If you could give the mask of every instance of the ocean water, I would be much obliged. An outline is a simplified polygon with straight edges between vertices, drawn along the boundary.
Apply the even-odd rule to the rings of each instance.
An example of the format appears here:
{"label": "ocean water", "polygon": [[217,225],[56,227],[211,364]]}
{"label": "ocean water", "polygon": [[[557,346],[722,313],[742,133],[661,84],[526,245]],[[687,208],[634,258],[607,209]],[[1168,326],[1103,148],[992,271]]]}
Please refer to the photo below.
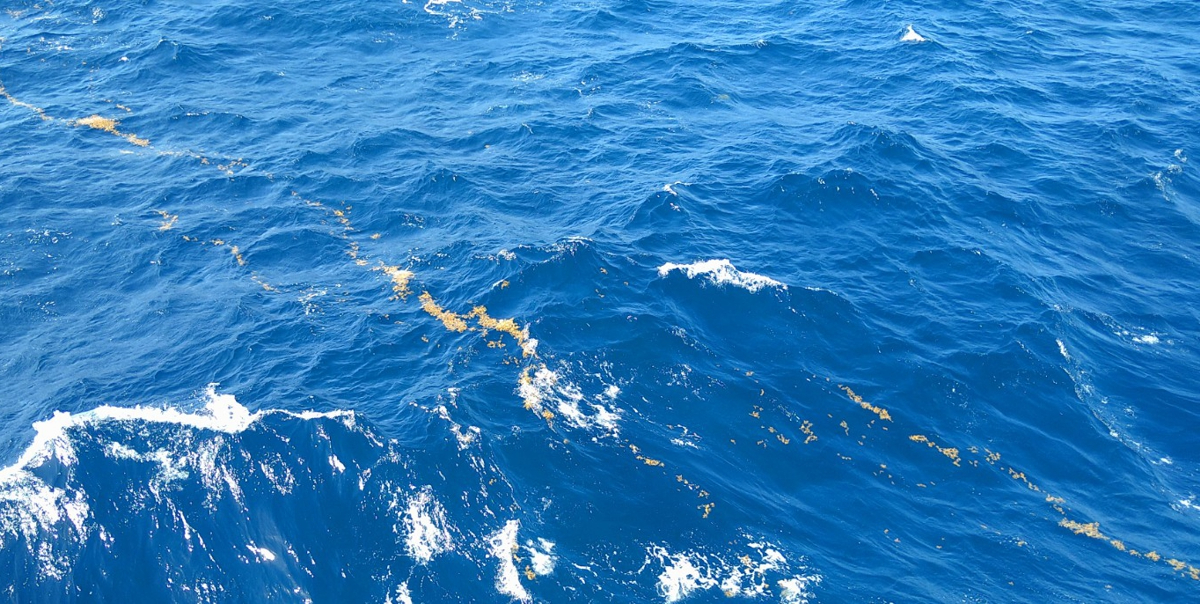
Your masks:
{"label": "ocean water", "polygon": [[298,2],[5,0],[0,36],[0,602],[1044,602],[1195,602],[1200,596],[1200,60],[1200,13],[1188,2],[668,2],[655,0]]}

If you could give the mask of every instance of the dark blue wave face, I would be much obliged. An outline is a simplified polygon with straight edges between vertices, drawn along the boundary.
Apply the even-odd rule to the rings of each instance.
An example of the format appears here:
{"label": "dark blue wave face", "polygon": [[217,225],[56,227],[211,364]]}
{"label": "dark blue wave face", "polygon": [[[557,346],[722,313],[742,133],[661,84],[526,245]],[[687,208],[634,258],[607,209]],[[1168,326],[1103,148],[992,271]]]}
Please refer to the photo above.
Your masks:
{"label": "dark blue wave face", "polygon": [[432,1],[424,3],[16,3],[0,16],[0,372],[0,602],[670,602],[1079,601],[1193,601],[1200,588],[1200,459],[1197,455],[1200,355],[1200,184],[1196,172],[1200,20],[1166,2],[1036,5],[573,2]]}

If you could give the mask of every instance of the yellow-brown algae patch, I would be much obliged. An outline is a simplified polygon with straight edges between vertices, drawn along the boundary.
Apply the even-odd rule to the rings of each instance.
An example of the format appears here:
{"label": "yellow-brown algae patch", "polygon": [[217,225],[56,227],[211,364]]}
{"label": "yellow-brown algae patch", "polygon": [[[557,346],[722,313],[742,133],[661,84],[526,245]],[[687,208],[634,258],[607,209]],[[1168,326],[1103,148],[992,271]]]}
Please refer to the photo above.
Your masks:
{"label": "yellow-brown algae patch", "polygon": [[271,292],[276,291],[276,288],[272,286],[257,275],[253,274],[251,278],[254,282],[260,285],[263,289],[265,291]]}
{"label": "yellow-brown algae patch", "polygon": [[216,168],[229,176],[234,176],[234,168],[241,167],[248,167],[247,163],[240,159],[232,160],[225,164],[218,164]]}
{"label": "yellow-brown algae patch", "polygon": [[381,263],[375,270],[382,272],[392,280],[394,295],[392,299],[406,299],[411,292],[409,289],[409,283],[414,275],[412,271],[395,266],[391,266]]}
{"label": "yellow-brown algae patch", "polygon": [[496,319],[488,316],[486,307],[482,306],[475,306],[467,317],[474,317],[479,325],[486,330],[494,330],[506,333],[516,339],[519,344],[523,343],[527,336],[518,326],[514,320],[510,318],[502,319]]}
{"label": "yellow-brown algae patch", "polygon": [[944,448],[940,447],[937,449],[944,455],[952,460],[955,466],[960,466],[959,450],[956,448],[948,447]]}
{"label": "yellow-brown algae patch", "polygon": [[158,228],[159,231],[167,231],[173,228],[180,216],[170,214],[166,211],[160,209],[158,212],[163,219],[163,223]]}
{"label": "yellow-brown algae patch", "polygon": [[77,125],[90,127],[94,129],[105,131],[114,134],[119,134],[116,128],[118,121],[97,115],[93,115],[88,117],[75,120]]}
{"label": "yellow-brown algae patch", "polygon": [[1156,551],[1152,551],[1144,555],[1146,558],[1151,560],[1157,562],[1162,558]]}
{"label": "yellow-brown algae patch", "polygon": [[1077,534],[1086,536],[1095,539],[1099,539],[1103,540],[1108,539],[1099,529],[1099,522],[1086,523],[1080,523],[1064,518],[1058,524],[1062,527],[1066,528]]}
{"label": "yellow-brown algae patch", "polygon": [[800,427],[801,432],[806,435],[804,442],[804,444],[809,444],[814,441],[818,440],[818,438],[812,430],[812,421],[805,420]]}
{"label": "yellow-brown algae patch", "polygon": [[[526,367],[523,371],[519,378],[519,385],[523,388],[527,388],[531,387],[533,383],[533,379],[531,375],[532,367]],[[529,396],[525,397],[524,408],[531,411],[534,411],[541,408],[540,401],[540,397]],[[423,341],[428,342],[428,340],[425,336],[421,336]]]}
{"label": "yellow-brown algae patch", "polygon": [[1187,566],[1184,562],[1173,558],[1166,560],[1167,564],[1171,565],[1175,570],[1180,572],[1184,571]]}
{"label": "yellow-brown algae patch", "polygon": [[44,121],[50,121],[53,119],[41,108],[25,102],[21,101],[10,94],[2,84],[0,84],[0,94],[12,104],[12,105],[24,108],[34,112]]}
{"label": "yellow-brown algae patch", "polygon": [[419,298],[422,305],[422,309],[428,314],[440,320],[448,330],[455,332],[464,332],[468,330],[468,325],[462,317],[454,312],[445,310],[439,306],[428,292],[423,292]]}
{"label": "yellow-brown algae patch", "polygon": [[782,444],[786,445],[790,444],[790,439],[787,438],[781,434],[776,434],[777,438]]}
{"label": "yellow-brown algae patch", "polygon": [[525,575],[528,580],[533,580],[536,578],[536,574],[534,572],[528,565],[525,569]]}
{"label": "yellow-brown algae patch", "polygon": [[1026,476],[1024,472],[1020,472],[1010,467],[1008,471],[1011,477],[1015,480],[1022,481],[1031,491],[1040,492],[1040,488],[1029,480]]}
{"label": "yellow-brown algae patch", "polygon": [[711,502],[700,505],[696,508],[703,510],[702,518],[708,518],[711,512],[716,504]]}
{"label": "yellow-brown algae patch", "polygon": [[139,137],[133,134],[123,134],[122,137],[132,144],[143,147],[148,147],[150,144],[150,140]]}
{"label": "yellow-brown algae patch", "polygon": [[1045,501],[1050,504],[1052,508],[1059,512],[1061,514],[1065,515],[1066,513],[1063,507],[1065,500],[1060,497],[1056,497],[1048,494],[1047,493]]}
{"label": "yellow-brown algae patch", "polygon": [[246,263],[237,245],[233,245],[230,250],[232,255],[234,256],[239,266],[245,266]]}
{"label": "yellow-brown algae patch", "polygon": [[344,210],[338,210],[333,210],[333,214],[337,219],[339,223],[343,225],[344,228],[348,230],[352,230],[352,227],[348,218]]}
{"label": "yellow-brown algae patch", "polygon": [[892,421],[892,418],[887,410],[872,404],[866,401],[849,387],[840,384],[839,386],[853,402],[857,403],[860,407],[877,415],[881,420]]}
{"label": "yellow-brown algae patch", "polygon": [[652,466],[661,467],[665,464],[660,460],[639,456],[638,458],[642,460],[645,465]]}
{"label": "yellow-brown algae patch", "polygon": [[93,115],[88,117],[82,118],[74,121],[73,124],[79,126],[84,126],[107,132],[120,137],[135,145],[145,147],[149,146],[150,142],[146,139],[135,136],[137,135],[122,133],[117,129],[118,121],[110,118],[106,118],[99,115]]}

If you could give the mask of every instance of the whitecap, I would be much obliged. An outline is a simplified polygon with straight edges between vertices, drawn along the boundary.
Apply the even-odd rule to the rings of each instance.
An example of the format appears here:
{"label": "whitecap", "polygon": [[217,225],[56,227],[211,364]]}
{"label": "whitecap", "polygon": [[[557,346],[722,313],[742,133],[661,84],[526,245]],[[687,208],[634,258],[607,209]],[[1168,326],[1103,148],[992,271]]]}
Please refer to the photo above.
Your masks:
{"label": "whitecap", "polygon": [[519,520],[509,520],[502,528],[488,538],[489,553],[499,561],[495,586],[498,592],[521,601],[528,601],[532,598],[529,593],[521,583],[519,573],[515,565],[514,558],[518,550],[517,536],[520,526]]}
{"label": "whitecap", "polygon": [[267,548],[257,547],[252,543],[245,546],[253,553],[254,553],[259,562],[270,562],[276,559],[276,554]]}
{"label": "whitecap", "polygon": [[692,554],[680,554],[672,555],[662,548],[655,548],[651,553],[660,559],[663,564],[663,570],[658,577],[657,590],[667,604],[671,604],[689,596],[695,591],[707,589],[715,586],[719,583],[710,576],[709,572],[698,567],[697,563],[704,567],[703,557]]}
{"label": "whitecap", "polygon": [[758,291],[765,287],[771,287],[786,290],[786,285],[774,279],[755,273],[739,271],[728,259],[713,259],[686,264],[666,263],[657,268],[660,277],[664,277],[673,271],[681,271],[690,279],[702,276],[712,283],[719,285],[731,285],[745,289],[753,293]]}
{"label": "whitecap", "polygon": [[693,183],[680,181],[675,181],[668,184],[664,184],[662,188],[663,191],[673,196],[678,196],[678,192],[673,188],[678,185],[689,186]]}
{"label": "whitecap", "polygon": [[386,597],[385,604],[413,604],[407,581],[398,585],[395,591],[395,600],[390,593]]}
{"label": "whitecap", "polygon": [[405,543],[409,556],[423,564],[430,562],[435,556],[453,548],[453,542],[447,526],[445,510],[433,496],[431,487],[426,486],[409,499],[403,520],[406,531]]}
{"label": "whitecap", "polygon": [[698,592],[716,587],[727,597],[738,596],[759,599],[777,595],[784,604],[802,604],[812,595],[810,587],[820,582],[820,575],[798,575],[793,567],[774,545],[763,542],[746,543],[747,551],[735,557],[733,552],[725,554],[709,554],[694,552],[670,553],[665,547],[653,546],[647,550],[647,562],[655,558],[662,566],[662,572],[658,575],[657,590],[667,604],[677,602]]}
{"label": "whitecap", "polygon": [[[547,413],[560,415],[571,427],[587,429],[600,429],[615,437],[619,431],[620,412],[598,403],[587,402],[581,388],[542,364],[535,368],[529,367],[523,373],[518,384],[518,393],[523,400],[526,408],[543,416]],[[619,388],[614,391],[611,386],[604,391],[611,401],[619,392]]]}
{"label": "whitecap", "polygon": [[781,604],[807,604],[810,598],[814,595],[810,588],[820,583],[821,577],[817,575],[801,575],[788,579],[780,580],[777,584],[781,590],[780,595],[780,600]]}
{"label": "whitecap", "polygon": [[929,41],[914,30],[913,25],[909,24],[906,29],[906,30],[900,39],[901,42],[912,43],[923,43]]}
{"label": "whitecap", "polygon": [[557,558],[553,553],[556,544],[543,538],[539,538],[536,543],[532,541],[528,541],[525,548],[530,558],[530,568],[535,575],[540,576],[548,575],[554,571]]}

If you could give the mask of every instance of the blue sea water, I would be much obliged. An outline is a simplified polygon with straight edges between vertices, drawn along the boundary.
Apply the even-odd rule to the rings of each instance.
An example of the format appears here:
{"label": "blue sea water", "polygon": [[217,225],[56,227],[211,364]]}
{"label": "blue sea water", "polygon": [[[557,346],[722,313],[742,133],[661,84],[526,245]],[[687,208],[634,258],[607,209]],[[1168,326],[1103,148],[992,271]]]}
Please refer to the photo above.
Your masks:
{"label": "blue sea water", "polygon": [[911,602],[1191,602],[1200,595],[1200,260],[1200,13],[1188,2],[668,2],[655,0],[299,2],[6,0],[0,20],[0,468],[0,602]]}

